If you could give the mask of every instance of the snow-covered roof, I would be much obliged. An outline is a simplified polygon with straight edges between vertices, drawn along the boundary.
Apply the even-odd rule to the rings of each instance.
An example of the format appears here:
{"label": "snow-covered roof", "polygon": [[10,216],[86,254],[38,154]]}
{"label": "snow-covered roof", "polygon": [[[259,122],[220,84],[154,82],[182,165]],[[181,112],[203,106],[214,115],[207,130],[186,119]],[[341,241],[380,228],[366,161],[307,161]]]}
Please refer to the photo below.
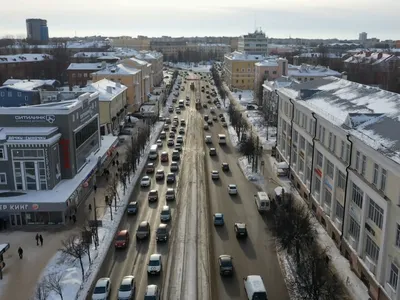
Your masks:
{"label": "snow-covered roof", "polygon": [[278,92],[298,101],[297,103],[305,106],[336,126],[342,127],[342,129],[361,140],[368,145],[394,161],[400,164],[400,136],[398,132],[395,128],[400,128],[400,94],[394,93],[342,79],[334,77],[327,77],[321,79],[293,85],[289,87],[279,89]]}
{"label": "snow-covered roof", "polygon": [[14,79],[9,79],[4,82],[3,86],[0,87],[0,89],[7,88],[11,88],[16,90],[25,91],[31,91],[39,88],[46,85],[53,85],[58,81],[54,80],[40,80],[34,79],[30,80]]}
{"label": "snow-covered roof", "polygon": [[5,136],[14,135],[49,135],[59,130],[58,129],[57,127],[0,127],[0,134]]}
{"label": "snow-covered roof", "polygon": [[67,70],[86,70],[93,71],[102,69],[105,66],[101,63],[72,63],[68,66]]}
{"label": "snow-covered roof", "polygon": [[268,67],[278,67],[279,65],[277,61],[275,60],[264,60],[260,62],[258,62],[254,65],[261,67],[263,66]]}
{"label": "snow-covered roof", "polygon": [[136,57],[137,59],[146,60],[159,59],[162,55],[160,52],[154,51],[145,50],[139,51],[133,49],[125,48],[115,48],[114,51],[106,52],[107,51],[101,52],[79,52],[77,53],[72,57],[79,58],[85,57],[94,58],[108,57],[121,58],[119,59],[125,58]]}
{"label": "snow-covered roof", "polygon": [[234,52],[227,54],[225,54],[225,57],[231,60],[246,61],[257,61],[257,60],[261,61],[265,59],[265,56],[261,55],[252,55],[237,51],[234,51]]}
{"label": "snow-covered roof", "polygon": [[334,58],[341,58],[341,55],[340,55],[333,53],[322,53],[315,52],[311,53],[302,53],[299,55],[298,56],[302,58],[318,58],[322,56],[333,59]]}
{"label": "snow-covered roof", "polygon": [[34,54],[29,53],[29,54],[8,55],[0,55],[0,64],[19,63],[32,62],[48,60],[54,59],[52,55],[44,54]]}
{"label": "snow-covered roof", "polygon": [[292,85],[293,84],[298,83],[300,83],[295,80],[286,76],[282,76],[272,81],[268,81],[266,80],[262,86],[270,91],[274,91],[277,89],[284,87],[288,87]]}
{"label": "snow-covered roof", "polygon": [[148,65],[148,62],[138,59],[134,57],[132,57],[128,59],[130,60],[138,64],[138,65],[142,65],[143,66]]}
{"label": "snow-covered roof", "polygon": [[387,53],[379,52],[373,52],[363,51],[356,54],[355,54],[344,61],[346,63],[356,63],[369,64],[376,65],[394,59],[398,59],[395,55]]}
{"label": "snow-covered roof", "polygon": [[315,66],[304,64],[303,64],[299,66],[291,65],[288,69],[288,75],[292,77],[316,77],[335,76],[341,76],[341,73],[323,66]]}
{"label": "snow-covered roof", "polygon": [[107,79],[102,79],[98,81],[90,84],[89,87],[91,87],[96,91],[99,93],[99,101],[110,101],[116,96],[120,94],[127,89],[127,87],[117,82],[112,81]]}
{"label": "snow-covered roof", "polygon": [[140,72],[140,70],[135,68],[129,67],[122,64],[117,64],[119,65],[108,66],[108,67],[103,69],[96,72],[94,73],[96,74],[103,75],[116,74],[125,75],[129,75],[136,74]]}

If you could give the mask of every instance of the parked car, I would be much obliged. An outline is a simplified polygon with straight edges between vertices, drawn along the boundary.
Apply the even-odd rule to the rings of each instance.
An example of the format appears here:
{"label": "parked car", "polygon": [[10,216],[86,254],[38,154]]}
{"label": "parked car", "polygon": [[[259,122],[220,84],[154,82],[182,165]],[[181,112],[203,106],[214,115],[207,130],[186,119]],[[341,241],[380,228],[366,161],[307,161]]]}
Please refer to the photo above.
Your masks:
{"label": "parked car", "polygon": [[144,297],[145,300],[160,300],[160,291],[157,285],[151,284],[153,285],[148,285],[145,292]]}

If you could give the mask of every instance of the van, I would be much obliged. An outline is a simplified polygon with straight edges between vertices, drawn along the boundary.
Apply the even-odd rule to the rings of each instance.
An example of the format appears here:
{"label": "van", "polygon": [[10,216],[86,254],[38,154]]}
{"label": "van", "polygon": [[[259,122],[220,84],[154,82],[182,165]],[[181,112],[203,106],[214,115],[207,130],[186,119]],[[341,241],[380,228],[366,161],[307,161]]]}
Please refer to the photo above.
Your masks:
{"label": "van", "polygon": [[268,299],[266,290],[262,279],[261,276],[257,275],[248,275],[248,276],[244,278],[244,286],[247,297],[247,299],[252,300],[266,300]]}
{"label": "van", "polygon": [[158,158],[158,146],[159,145],[155,144],[151,146],[149,154],[149,159],[154,160]]}
{"label": "van", "polygon": [[180,100],[179,101],[179,106],[180,108],[184,108],[184,100],[182,99]]}
{"label": "van", "polygon": [[266,212],[270,210],[271,206],[271,202],[266,192],[256,192],[258,193],[254,195],[256,205],[259,212]]}
{"label": "van", "polygon": [[226,136],[223,134],[219,134],[218,136],[219,140],[219,144],[226,144]]}

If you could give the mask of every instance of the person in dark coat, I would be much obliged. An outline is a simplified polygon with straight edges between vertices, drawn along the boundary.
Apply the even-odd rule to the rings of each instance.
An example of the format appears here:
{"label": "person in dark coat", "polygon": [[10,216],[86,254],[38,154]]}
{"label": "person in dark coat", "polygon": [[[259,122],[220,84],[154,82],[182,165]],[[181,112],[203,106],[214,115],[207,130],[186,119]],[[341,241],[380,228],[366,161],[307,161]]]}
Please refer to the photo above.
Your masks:
{"label": "person in dark coat", "polygon": [[74,214],[72,217],[74,224],[76,223],[76,216]]}
{"label": "person in dark coat", "polygon": [[43,246],[43,239],[42,235],[39,235],[39,238],[41,246]]}
{"label": "person in dark coat", "polygon": [[20,246],[18,249],[18,254],[20,259],[24,258],[23,257],[23,250]]}
{"label": "person in dark coat", "polygon": [[37,246],[39,246],[39,234],[37,233],[35,238],[37,243]]}

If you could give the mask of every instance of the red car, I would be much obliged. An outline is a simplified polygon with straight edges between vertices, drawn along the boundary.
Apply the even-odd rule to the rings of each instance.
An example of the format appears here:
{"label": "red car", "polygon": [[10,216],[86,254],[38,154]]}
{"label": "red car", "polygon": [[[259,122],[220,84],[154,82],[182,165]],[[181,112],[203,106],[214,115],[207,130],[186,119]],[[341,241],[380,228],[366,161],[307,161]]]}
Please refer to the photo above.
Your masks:
{"label": "red car", "polygon": [[168,153],[166,152],[162,152],[161,155],[161,162],[168,162],[169,160]]}
{"label": "red car", "polygon": [[128,246],[129,242],[129,234],[128,230],[121,230],[117,235],[116,239],[115,240],[115,247],[118,248],[125,248]]}

